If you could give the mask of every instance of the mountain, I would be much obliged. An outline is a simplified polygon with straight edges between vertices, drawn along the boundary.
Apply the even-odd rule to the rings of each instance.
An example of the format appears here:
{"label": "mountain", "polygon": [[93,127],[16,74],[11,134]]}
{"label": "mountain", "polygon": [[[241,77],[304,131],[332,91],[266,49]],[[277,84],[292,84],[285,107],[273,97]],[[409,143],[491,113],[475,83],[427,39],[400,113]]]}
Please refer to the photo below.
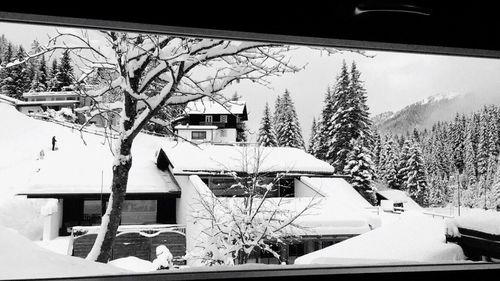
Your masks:
{"label": "mountain", "polygon": [[403,134],[416,128],[420,130],[431,128],[433,124],[439,121],[448,121],[453,120],[457,113],[468,113],[479,109],[483,106],[489,104],[500,104],[500,95],[491,93],[472,93],[464,94],[448,93],[434,95],[409,105],[398,111],[392,114],[386,112],[375,116],[371,119],[374,125],[382,134],[390,133],[395,134]]}

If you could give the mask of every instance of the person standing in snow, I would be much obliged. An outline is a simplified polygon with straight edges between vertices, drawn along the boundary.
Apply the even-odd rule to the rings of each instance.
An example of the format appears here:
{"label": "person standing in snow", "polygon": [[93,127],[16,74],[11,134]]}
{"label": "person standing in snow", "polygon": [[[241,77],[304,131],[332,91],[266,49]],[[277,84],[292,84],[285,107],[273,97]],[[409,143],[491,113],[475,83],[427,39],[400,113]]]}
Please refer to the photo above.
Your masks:
{"label": "person standing in snow", "polygon": [[153,261],[153,265],[156,270],[167,269],[169,269],[173,267],[173,256],[169,250],[165,245],[161,245],[156,248],[156,252],[157,258]]}
{"label": "person standing in snow", "polygon": [[39,160],[43,160],[45,155],[43,148],[39,153],[38,161]]}
{"label": "person standing in snow", "polygon": [[52,151],[56,150],[55,149],[55,145],[57,141],[56,140],[55,136],[53,136],[52,141]]}

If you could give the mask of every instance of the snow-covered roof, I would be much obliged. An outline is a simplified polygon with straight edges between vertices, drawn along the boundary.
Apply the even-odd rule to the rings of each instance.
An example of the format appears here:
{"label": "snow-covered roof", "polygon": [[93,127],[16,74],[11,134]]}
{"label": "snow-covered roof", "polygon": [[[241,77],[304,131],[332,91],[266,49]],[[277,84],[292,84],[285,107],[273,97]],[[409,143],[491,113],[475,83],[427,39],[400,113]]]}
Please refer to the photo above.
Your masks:
{"label": "snow-covered roof", "polygon": [[284,172],[292,174],[334,174],[334,168],[326,162],[320,160],[300,149],[287,147],[267,147],[249,146],[221,145],[201,144],[196,146],[188,142],[167,142],[161,146],[174,168],[174,173],[190,172],[194,173],[201,172],[209,172],[220,173],[233,171],[236,172],[252,172],[257,163],[259,166],[258,173],[275,172]]}
{"label": "snow-covered roof", "polygon": [[174,127],[177,130],[214,130],[218,128],[217,126],[209,125],[178,125]]}
{"label": "snow-covered roof", "polygon": [[500,235],[500,212],[493,210],[474,209],[470,209],[461,215],[449,220],[452,222],[458,227],[473,230],[490,234],[495,235]]}
{"label": "snow-covered roof", "polygon": [[395,203],[403,203],[404,208],[407,209],[413,209],[420,210],[423,208],[410,197],[408,195],[406,192],[399,190],[391,189],[387,189],[385,190],[381,190],[377,191],[378,193],[387,199],[392,201]]}
{"label": "snow-covered roof", "polygon": [[81,95],[77,92],[73,91],[45,91],[41,92],[27,92],[23,93],[23,97],[31,97],[50,96],[79,96]]}
{"label": "snow-covered roof", "polygon": [[3,94],[0,94],[0,102],[2,102],[2,101],[12,105],[16,105],[18,102],[22,102],[20,100],[13,98]]}
{"label": "snow-covered roof", "polygon": [[[340,202],[330,197],[274,197],[265,199],[262,206],[263,210],[275,210],[277,208],[291,215],[302,213],[293,223],[301,228],[289,228],[289,232],[302,236],[335,235],[361,234],[371,230],[373,222],[372,218],[369,213],[361,210],[357,210],[351,206],[346,202]],[[196,175],[188,177],[199,195],[205,198],[213,196],[206,184]],[[239,208],[229,206],[242,206],[245,198],[239,197],[218,197],[217,200],[221,202],[220,206],[229,207],[232,211]],[[228,216],[227,212],[217,212],[217,216]],[[200,204],[191,204],[191,208],[199,208]]]}
{"label": "snow-covered roof", "polygon": [[380,227],[376,229],[333,245],[318,251],[313,252],[300,257],[295,260],[295,264],[341,264],[343,259],[352,262],[355,264],[380,263],[394,262],[398,263],[405,262],[409,263],[414,262],[462,262],[466,259],[461,247],[454,243],[447,243],[445,238],[446,228],[444,220],[440,219],[435,219],[417,212],[408,212],[399,216],[399,220],[393,223]]}
{"label": "snow-covered roof", "polygon": [[17,103],[17,106],[24,106],[43,105],[61,105],[76,104],[80,103],[80,101],[74,100],[61,100],[59,101],[22,101]]}
{"label": "snow-covered roof", "polygon": [[368,208],[373,206],[355,190],[346,180],[342,178],[320,177],[307,177],[303,176],[299,180],[315,191],[321,195],[326,197],[330,197],[336,200],[340,203],[347,203],[351,206],[359,209],[363,209]]}
{"label": "snow-covered roof", "polygon": [[43,248],[17,233],[13,230],[0,226],[0,247],[2,251],[0,255],[0,279],[4,280],[9,279],[23,280],[32,279],[59,278],[81,277],[88,276],[95,276],[116,275],[130,273],[130,271],[106,264],[88,261],[80,258],[66,255],[62,255]]}
{"label": "snow-covered roof", "polygon": [[204,98],[198,100],[189,102],[186,106],[186,113],[189,114],[243,114],[245,110],[246,105],[246,101],[229,101],[222,103],[214,101],[208,98]]}
{"label": "snow-covered roof", "polygon": [[[2,140],[3,145],[0,151],[6,167],[11,167],[15,172],[19,166],[19,173],[24,176],[12,176],[3,177],[2,184],[9,186],[16,187],[16,193],[34,196],[43,196],[71,194],[100,194],[102,185],[102,193],[109,194],[112,177],[112,166],[114,159],[108,142],[104,143],[104,137],[83,132],[84,143],[78,131],[58,125],[37,120],[28,117],[12,108],[11,110],[0,110],[0,116],[10,121],[4,124],[10,135],[9,140]],[[172,175],[167,171],[161,171],[156,167],[155,151],[164,138],[143,134],[139,134],[136,138],[132,147],[133,163],[129,176],[127,193],[177,193],[181,190]],[[58,150],[52,152],[50,143],[52,136],[56,136]],[[44,150],[45,159],[36,160],[41,150]],[[0,175],[4,166],[0,163]]]}

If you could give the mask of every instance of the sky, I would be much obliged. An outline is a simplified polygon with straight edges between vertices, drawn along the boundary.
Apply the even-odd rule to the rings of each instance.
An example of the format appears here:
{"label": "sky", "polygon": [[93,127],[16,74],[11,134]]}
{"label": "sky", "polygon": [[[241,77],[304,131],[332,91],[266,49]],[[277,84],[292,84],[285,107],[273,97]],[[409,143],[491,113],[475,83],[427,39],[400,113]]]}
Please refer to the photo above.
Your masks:
{"label": "sky", "polygon": [[[255,134],[249,138],[254,141],[266,101],[273,107],[276,96],[288,89],[294,101],[305,141],[309,138],[313,117],[319,117],[327,87],[334,84],[344,59],[349,66],[355,60],[367,92],[367,102],[372,115],[388,111],[396,111],[408,105],[433,95],[453,93],[460,94],[484,92],[492,93],[500,89],[500,59],[491,59],[438,55],[417,54],[397,52],[367,51],[370,57],[350,52],[344,52],[330,55],[305,47],[299,47],[289,54],[294,65],[306,67],[296,74],[287,74],[271,79],[271,87],[265,87],[255,83],[241,82],[228,87],[225,92],[230,97],[235,91],[246,100],[249,114],[248,128]],[[0,23],[0,33],[16,44],[23,44],[27,49],[36,38],[43,45],[51,35],[55,34],[56,27],[6,23]]]}

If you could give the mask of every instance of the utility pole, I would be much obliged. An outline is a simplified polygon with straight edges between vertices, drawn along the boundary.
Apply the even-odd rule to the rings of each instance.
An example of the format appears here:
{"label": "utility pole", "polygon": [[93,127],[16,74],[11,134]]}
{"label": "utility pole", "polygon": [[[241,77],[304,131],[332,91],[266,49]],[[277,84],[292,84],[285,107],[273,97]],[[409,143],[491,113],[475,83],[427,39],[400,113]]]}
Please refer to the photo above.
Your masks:
{"label": "utility pole", "polygon": [[457,189],[458,205],[458,216],[460,216],[460,174],[457,174],[457,183],[458,181]]}

